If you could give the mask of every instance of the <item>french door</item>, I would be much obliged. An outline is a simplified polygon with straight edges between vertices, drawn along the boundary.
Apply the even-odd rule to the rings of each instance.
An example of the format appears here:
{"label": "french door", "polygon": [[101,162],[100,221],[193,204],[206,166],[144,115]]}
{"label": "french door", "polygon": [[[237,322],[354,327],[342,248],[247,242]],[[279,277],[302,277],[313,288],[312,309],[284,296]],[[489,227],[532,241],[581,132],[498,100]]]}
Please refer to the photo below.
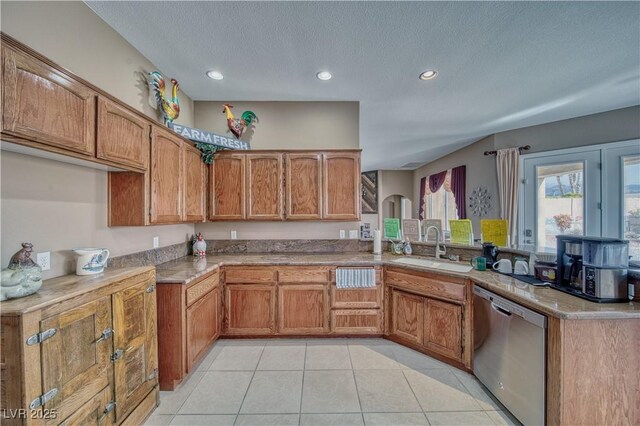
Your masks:
{"label": "french door", "polygon": [[624,238],[630,240],[630,255],[637,260],[640,255],[640,140],[634,140],[594,146],[524,155],[521,160],[521,186],[519,208],[519,240],[521,244],[531,245],[540,250],[556,248],[556,235],[567,234]]}

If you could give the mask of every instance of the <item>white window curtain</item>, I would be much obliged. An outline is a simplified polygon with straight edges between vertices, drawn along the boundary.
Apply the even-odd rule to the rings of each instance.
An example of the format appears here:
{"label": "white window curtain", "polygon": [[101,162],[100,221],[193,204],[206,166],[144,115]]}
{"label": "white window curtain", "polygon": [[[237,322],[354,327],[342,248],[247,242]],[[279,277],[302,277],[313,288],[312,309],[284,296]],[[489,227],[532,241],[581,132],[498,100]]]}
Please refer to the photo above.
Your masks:
{"label": "white window curtain", "polygon": [[498,183],[498,188],[500,203],[501,218],[508,220],[509,231],[510,239],[512,244],[516,243],[517,229],[518,186],[519,172],[519,158],[520,154],[518,148],[510,148],[506,149],[497,150],[496,160]]}

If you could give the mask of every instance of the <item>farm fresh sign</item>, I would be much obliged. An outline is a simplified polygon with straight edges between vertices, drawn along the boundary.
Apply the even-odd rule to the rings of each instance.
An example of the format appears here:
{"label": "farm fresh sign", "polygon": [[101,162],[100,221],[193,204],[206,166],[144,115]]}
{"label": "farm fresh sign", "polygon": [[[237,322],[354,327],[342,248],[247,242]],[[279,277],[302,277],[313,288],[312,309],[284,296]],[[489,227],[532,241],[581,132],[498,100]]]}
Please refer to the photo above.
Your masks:
{"label": "farm fresh sign", "polygon": [[168,127],[178,134],[186,138],[195,142],[205,143],[229,149],[244,150],[250,150],[251,148],[248,142],[243,141],[200,129],[191,128],[186,126],[180,125],[173,123],[168,123]]}

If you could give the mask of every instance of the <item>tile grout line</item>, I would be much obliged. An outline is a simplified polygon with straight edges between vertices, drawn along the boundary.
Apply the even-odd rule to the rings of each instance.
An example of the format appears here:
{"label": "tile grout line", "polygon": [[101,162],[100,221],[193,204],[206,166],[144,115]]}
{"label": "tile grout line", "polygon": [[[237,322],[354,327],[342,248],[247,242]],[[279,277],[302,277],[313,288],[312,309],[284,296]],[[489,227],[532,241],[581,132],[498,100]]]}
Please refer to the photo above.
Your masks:
{"label": "tile grout line", "polygon": [[352,375],[354,380],[354,384],[356,389],[356,394],[357,396],[360,409],[360,413],[363,424],[364,426],[365,424],[364,415],[360,396],[357,381],[355,375],[355,371],[353,367],[353,363],[351,357],[350,347],[349,346],[347,342],[345,345],[347,349]]}
{"label": "tile grout line", "polygon": [[304,349],[305,349],[302,373],[303,373],[302,378],[299,409],[298,416],[298,426],[300,426],[301,421],[302,409],[303,400],[304,394],[304,383],[306,371],[307,348],[308,341],[304,340],[305,344],[304,345]]}
{"label": "tile grout line", "polygon": [[431,424],[420,401],[417,397],[414,390],[411,385],[405,373],[405,370],[401,369],[402,374],[413,395],[421,410],[422,415],[424,416],[426,420],[428,425],[430,425]]}
{"label": "tile grout line", "polygon": [[261,352],[255,367],[253,371],[251,379],[244,394],[243,398],[236,414],[236,417],[234,421],[234,425],[237,424],[240,413],[240,412],[245,401],[247,395],[252,383],[259,364],[262,357],[264,353],[265,347],[266,349],[266,343],[262,348]]}

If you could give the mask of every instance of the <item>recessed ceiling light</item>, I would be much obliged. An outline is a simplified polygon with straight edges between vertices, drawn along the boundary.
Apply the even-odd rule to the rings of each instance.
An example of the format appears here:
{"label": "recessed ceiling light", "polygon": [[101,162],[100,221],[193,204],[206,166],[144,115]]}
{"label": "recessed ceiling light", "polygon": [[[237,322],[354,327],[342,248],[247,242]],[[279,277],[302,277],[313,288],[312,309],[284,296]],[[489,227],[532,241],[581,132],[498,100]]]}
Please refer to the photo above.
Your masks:
{"label": "recessed ceiling light", "polygon": [[216,80],[221,80],[225,77],[220,72],[211,70],[213,71],[209,71],[205,74],[210,78]]}
{"label": "recessed ceiling light", "polygon": [[419,78],[422,80],[428,80],[432,79],[436,77],[437,73],[435,70],[426,70],[419,75]]}
{"label": "recessed ceiling light", "polygon": [[330,72],[326,71],[322,71],[317,73],[317,78],[324,81],[329,80],[332,78],[332,74]]}

